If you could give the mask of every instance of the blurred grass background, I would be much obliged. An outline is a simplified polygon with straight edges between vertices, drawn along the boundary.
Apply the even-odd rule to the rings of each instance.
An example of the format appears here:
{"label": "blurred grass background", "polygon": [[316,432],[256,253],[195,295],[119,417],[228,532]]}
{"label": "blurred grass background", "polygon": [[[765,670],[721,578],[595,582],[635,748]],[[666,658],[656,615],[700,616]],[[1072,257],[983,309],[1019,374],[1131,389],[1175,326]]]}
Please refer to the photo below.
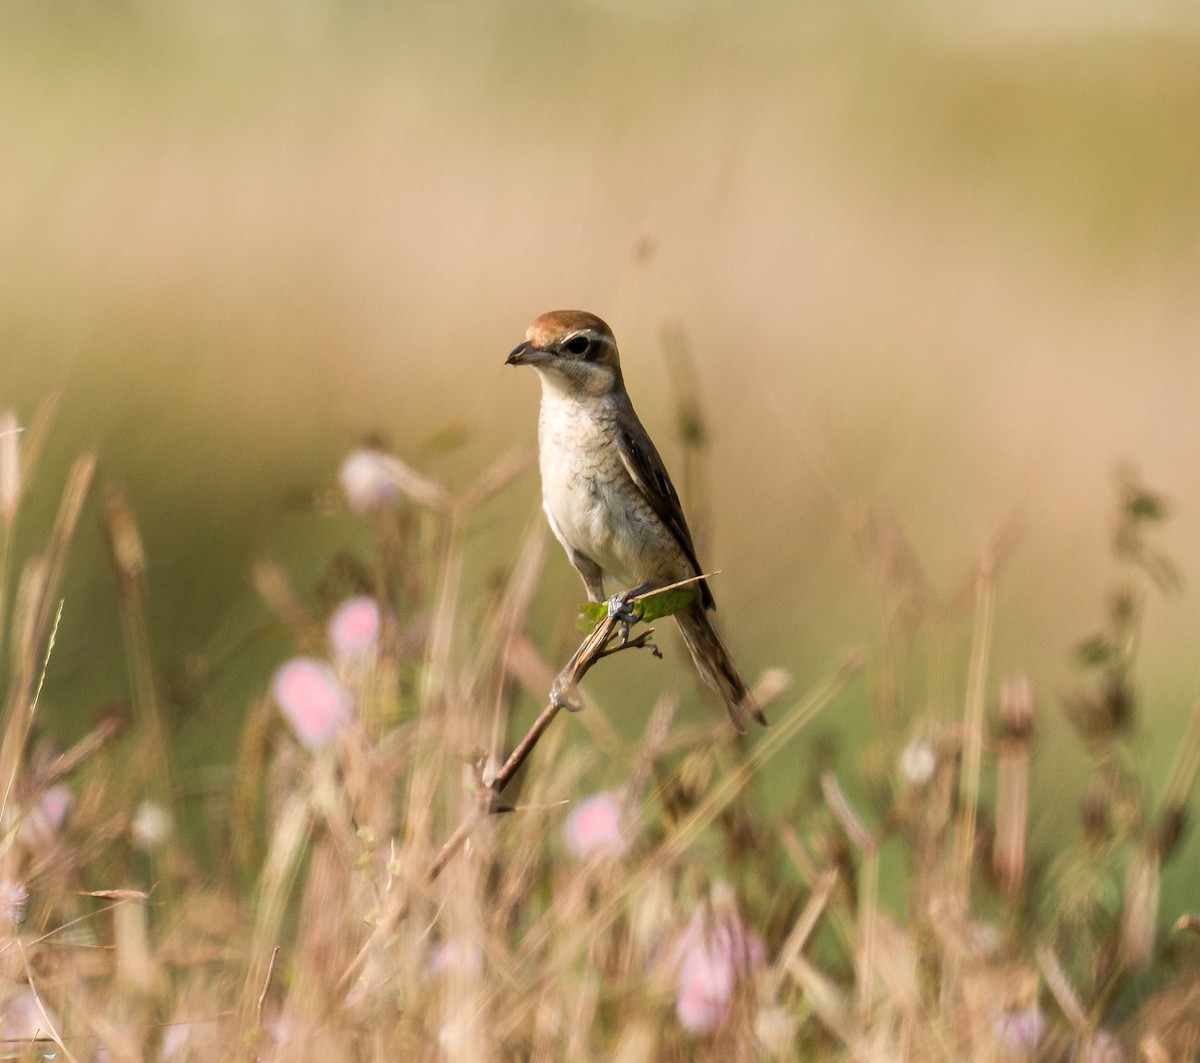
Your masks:
{"label": "blurred grass background", "polygon": [[[1151,606],[1141,674],[1145,766],[1164,772],[1200,684],[1196,549],[1200,525],[1200,356],[1200,25],[1176,5],[884,9],[872,4],[335,4],[313,0],[293,5],[9,5],[0,31],[0,401],[27,416],[46,393],[62,389],[63,405],[32,503],[49,516],[63,471],[79,448],[99,446],[104,476],[127,485],[150,555],[151,637],[175,717],[177,757],[193,769],[230,762],[243,710],[280,658],[248,578],[254,560],[277,557],[308,587],[352,529],[316,504],[348,446],[377,431],[414,465],[460,484],[505,448],[534,440],[537,385],[501,364],[533,315],[566,305],[596,310],[615,327],[638,410],[674,469],[681,460],[662,330],[683,327],[710,427],[711,565],[726,631],[749,673],[778,663],[809,682],[849,643],[878,648],[886,616],[853,529],[864,504],[894,513],[940,593],[953,591],[994,529],[1015,516],[1023,536],[1000,578],[993,677],[1027,670],[1043,707],[1035,772],[1034,833],[1052,831],[1081,791],[1083,760],[1069,748],[1058,700],[1073,684],[1071,649],[1098,625],[1108,580],[1113,466],[1126,459],[1176,504],[1166,541],[1186,580],[1183,594]],[[74,736],[99,705],[128,696],[111,576],[95,521],[71,560],[63,622],[42,701],[46,726]],[[594,684],[634,734],[655,690],[687,672],[677,646],[665,664],[623,661]],[[501,566],[538,502],[533,472],[471,526],[471,552]],[[576,576],[556,557],[541,605],[547,630],[572,641]],[[1164,874],[1164,917],[1187,907],[1200,849],[1195,842]],[[841,729],[847,759],[869,719],[864,684],[823,722]],[[965,632],[949,627],[950,668],[961,675]],[[905,692],[915,710],[931,696],[923,674]]]}

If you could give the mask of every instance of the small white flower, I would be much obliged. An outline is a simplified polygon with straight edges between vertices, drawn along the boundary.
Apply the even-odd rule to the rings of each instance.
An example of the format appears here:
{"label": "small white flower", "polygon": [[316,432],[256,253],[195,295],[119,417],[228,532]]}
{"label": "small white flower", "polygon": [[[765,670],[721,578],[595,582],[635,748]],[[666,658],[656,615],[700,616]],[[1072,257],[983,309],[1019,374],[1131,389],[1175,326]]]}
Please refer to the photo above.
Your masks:
{"label": "small white flower", "polygon": [[923,738],[913,738],[903,750],[900,760],[901,772],[912,786],[922,786],[929,782],[936,768],[936,757],[932,746],[928,740]]}
{"label": "small white flower", "polygon": [[1,879],[0,884],[0,920],[15,928],[23,921],[25,913],[25,907],[28,895],[25,885],[21,882],[9,879]]}
{"label": "small white flower", "polygon": [[364,515],[374,513],[394,502],[399,496],[399,491],[390,470],[387,456],[378,450],[367,448],[360,448],[351,452],[344,461],[339,471],[339,481],[348,504],[353,511]]}
{"label": "small white flower", "polygon": [[150,800],[144,800],[138,808],[130,825],[134,844],[145,852],[152,852],[160,848],[170,835],[173,827],[170,813],[160,805]]}

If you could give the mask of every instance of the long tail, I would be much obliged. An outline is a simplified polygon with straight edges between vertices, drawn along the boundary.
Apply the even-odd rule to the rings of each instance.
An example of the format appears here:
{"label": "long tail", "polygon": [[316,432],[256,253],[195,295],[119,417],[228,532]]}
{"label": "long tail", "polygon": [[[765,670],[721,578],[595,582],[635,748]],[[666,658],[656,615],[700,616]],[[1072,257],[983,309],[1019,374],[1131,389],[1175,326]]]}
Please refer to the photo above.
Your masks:
{"label": "long tail", "polygon": [[702,606],[696,603],[674,615],[699,673],[705,683],[720,695],[725,702],[732,722],[739,733],[746,733],[751,715],[765,727],[768,723]]}

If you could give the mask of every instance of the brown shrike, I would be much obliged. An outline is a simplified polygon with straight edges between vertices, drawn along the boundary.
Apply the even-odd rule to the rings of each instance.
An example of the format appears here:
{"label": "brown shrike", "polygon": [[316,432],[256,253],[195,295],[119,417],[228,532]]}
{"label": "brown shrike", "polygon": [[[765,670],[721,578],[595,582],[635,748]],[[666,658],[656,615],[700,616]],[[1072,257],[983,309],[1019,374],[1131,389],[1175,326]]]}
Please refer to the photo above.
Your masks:
{"label": "brown shrike", "polygon": [[[534,366],[542,382],[542,397],[539,424],[539,452],[544,508],[550,526],[582,578],[591,602],[603,602],[605,576],[630,588],[653,588],[702,574],[681,504],[660,456],[638,418],[624,385],[615,338],[605,321],[584,311],[553,311],[538,318],[529,326],[525,341],[509,354],[506,364]],[[716,606],[705,580],[695,585],[696,599],[674,615],[702,679],[724,699],[735,729],[745,733],[750,715],[766,726],[766,720],[705,612]]]}

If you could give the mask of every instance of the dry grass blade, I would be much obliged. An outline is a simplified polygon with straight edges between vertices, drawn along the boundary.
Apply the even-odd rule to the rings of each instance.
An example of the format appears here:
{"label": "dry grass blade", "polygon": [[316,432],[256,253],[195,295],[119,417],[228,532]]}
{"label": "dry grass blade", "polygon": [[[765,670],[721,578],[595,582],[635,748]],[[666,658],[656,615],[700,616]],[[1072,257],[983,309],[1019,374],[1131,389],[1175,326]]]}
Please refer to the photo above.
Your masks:
{"label": "dry grass blade", "polygon": [[59,395],[53,395],[40,404],[28,428],[22,430],[15,411],[9,410],[0,415],[0,521],[10,530],[40,458],[50,426],[58,407]]}
{"label": "dry grass blade", "polygon": [[769,993],[770,998],[777,997],[786,973],[791,970],[792,963],[802,952],[827,906],[831,895],[838,882],[837,871],[825,870],[818,879],[812,893],[780,949]]}
{"label": "dry grass blade", "polygon": [[995,836],[992,855],[993,869],[1003,891],[1010,897],[1018,893],[1024,881],[1026,839],[1028,824],[1030,767],[1030,743],[1034,705],[1032,687],[1024,676],[1002,682],[1000,709],[1002,731],[1000,741],[997,788]]}
{"label": "dry grass blade", "polygon": [[324,638],[319,626],[297,596],[283,567],[274,562],[261,562],[254,565],[252,572],[252,579],[255,589],[301,649],[308,652],[316,652]]}
{"label": "dry grass blade", "polygon": [[40,461],[50,429],[56,416],[61,399],[59,392],[50,395],[40,403],[22,437],[21,474],[21,495],[27,490]]}
{"label": "dry grass blade", "polygon": [[507,452],[494,462],[470,487],[461,498],[459,505],[465,511],[472,511],[501,490],[532,463],[537,453],[531,447],[520,447]]}
{"label": "dry grass blade", "polygon": [[68,477],[45,553],[26,565],[18,593],[14,624],[12,676],[5,709],[7,720],[3,741],[0,745],[0,776],[8,792],[17,777],[32,717],[34,677],[40,675],[38,649],[46,639],[63,567],[95,470],[95,456],[87,455],[74,463]]}
{"label": "dry grass blade", "polygon": [[110,554],[117,580],[119,609],[135,717],[145,746],[143,764],[150,795],[165,808],[170,807],[171,787],[166,744],[154,678],[146,616],[146,564],[144,551],[135,519],[123,492],[118,487],[110,487],[105,500],[104,515]]}
{"label": "dry grass blade", "polygon": [[435,481],[418,473],[394,455],[380,455],[386,473],[396,488],[418,504],[443,514],[450,514],[456,507],[455,499],[448,491]]}
{"label": "dry grass blade", "polygon": [[445,771],[446,737],[450,734],[453,723],[448,717],[454,710],[448,699],[452,655],[464,557],[464,522],[456,510],[450,517],[446,530],[431,632],[421,676],[417,743],[425,752],[413,766],[408,788],[408,814],[405,826],[404,849],[416,852],[430,845],[433,832],[434,796]]}
{"label": "dry grass blade", "polygon": [[28,954],[18,938],[17,946],[25,972],[27,983],[36,1003],[45,1031],[70,1063],[78,1063],[77,1057],[68,1049],[51,1018],[38,990],[34,973],[29,961]]}
{"label": "dry grass blade", "polygon": [[131,901],[144,902],[149,899],[149,894],[144,891],[128,889],[100,889],[102,890],[86,891],[81,895],[91,897],[121,901]]}
{"label": "dry grass blade", "polygon": [[5,527],[6,534],[14,521],[18,509],[21,491],[20,440],[21,429],[14,410],[7,410],[0,413],[0,521]]}
{"label": "dry grass blade", "polygon": [[846,1044],[851,1047],[855,1041],[854,1029],[845,995],[836,984],[805,960],[803,956],[796,955],[788,963],[788,971],[803,991],[811,1004],[814,1012],[823,1024]]}
{"label": "dry grass blade", "polygon": [[1181,830],[1177,822],[1183,818],[1200,770],[1200,701],[1193,703],[1185,733],[1180,743],[1162,796],[1160,818],[1161,822],[1160,831],[1164,836],[1160,841],[1163,857],[1172,850]]}
{"label": "dry grass blade", "polygon": [[976,611],[968,675],[964,729],[964,748],[960,779],[960,807],[955,839],[956,886],[961,903],[969,897],[971,873],[974,855],[983,740],[983,720],[987,671],[993,615],[993,585],[994,559],[990,551],[985,551],[978,568],[975,587]]}
{"label": "dry grass blade", "polygon": [[872,854],[878,850],[878,840],[865,826],[845,796],[835,774],[831,771],[822,773],[820,781],[822,792],[830,811],[849,839],[864,856]]}
{"label": "dry grass blade", "polygon": [[110,742],[121,730],[120,719],[110,716],[103,719],[71,748],[57,757],[44,769],[38,780],[40,785],[48,786],[71,774],[88,761],[104,746]]}
{"label": "dry grass blade", "polygon": [[1090,1030],[1090,1026],[1076,993],[1057,958],[1047,945],[1038,945],[1035,952],[1038,965],[1041,970],[1047,986],[1063,1014],[1078,1033],[1085,1034]]}
{"label": "dry grass blade", "polygon": [[280,937],[281,926],[294,879],[299,867],[299,859],[309,834],[312,819],[310,799],[306,793],[296,793],[289,798],[276,827],[261,877],[258,892],[258,907],[250,952],[249,968],[244,982],[243,1001],[243,1023],[252,1026],[258,999],[272,955]]}
{"label": "dry grass blade", "polygon": [[1146,967],[1150,962],[1157,934],[1157,923],[1160,889],[1160,860],[1156,845],[1151,843],[1138,847],[1130,860],[1119,928],[1119,946],[1120,960],[1126,970],[1133,971]]}

